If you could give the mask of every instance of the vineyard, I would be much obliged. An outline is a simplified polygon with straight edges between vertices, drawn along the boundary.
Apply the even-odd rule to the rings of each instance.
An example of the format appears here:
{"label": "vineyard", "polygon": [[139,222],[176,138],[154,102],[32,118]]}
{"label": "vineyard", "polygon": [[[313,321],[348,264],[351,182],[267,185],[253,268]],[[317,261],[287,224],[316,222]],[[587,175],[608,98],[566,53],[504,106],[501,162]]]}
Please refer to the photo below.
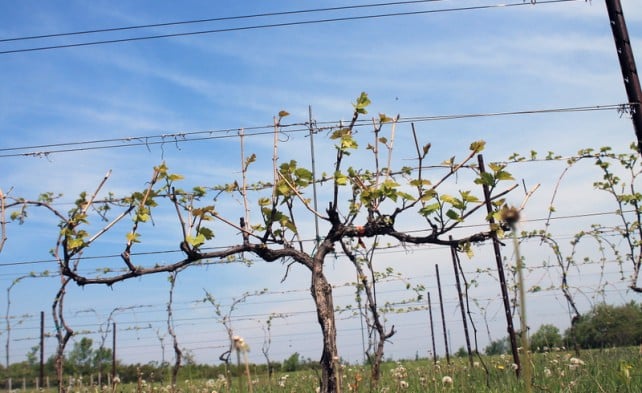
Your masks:
{"label": "vineyard", "polygon": [[[422,230],[411,230],[402,236],[369,218],[364,229],[350,224],[342,250],[331,250],[327,274],[332,287],[340,362],[355,365],[388,359],[450,358],[455,355],[483,353],[486,345],[508,336],[508,354],[511,345],[520,346],[521,316],[566,329],[593,305],[636,300],[639,250],[637,215],[639,199],[635,187],[639,166],[636,152],[616,153],[607,148],[582,150],[572,157],[513,154],[505,160],[488,163],[491,173],[483,170],[482,142],[475,142],[464,161],[445,160],[434,165],[403,169],[380,183],[384,193],[374,202],[361,198],[362,203],[388,204],[399,198],[404,209],[423,198],[418,215],[435,215],[426,221],[451,233],[450,238],[419,246]],[[144,200],[145,191],[123,198],[82,195],[60,226],[71,223],[93,203],[101,204],[94,210],[106,225],[82,232],[75,226],[63,231],[57,245],[67,247],[53,253],[65,274],[53,303],[55,330],[42,320],[42,336],[37,335],[39,316],[12,312],[35,284],[41,290],[62,281],[56,271],[33,271],[14,279],[7,287],[6,340],[7,365],[10,353],[23,353],[36,363],[40,339],[44,348],[59,348],[61,343],[87,344],[96,343],[103,363],[113,365],[109,353],[125,364],[144,364],[146,359],[173,369],[171,379],[177,383],[180,367],[214,360],[228,365],[231,376],[236,352],[253,364],[277,364],[294,354],[304,354],[310,364],[319,346],[319,331],[312,328],[318,315],[305,285],[306,270],[297,268],[283,232],[268,242],[285,245],[286,254],[277,256],[282,266],[276,288],[254,288],[251,283],[275,268],[261,261],[267,255],[246,241],[251,231],[213,213],[206,221],[203,214],[212,208],[193,206],[207,191],[194,187],[191,193],[176,190],[183,177],[162,166],[155,168],[154,176],[168,182],[157,191],[150,186],[146,192],[161,201],[166,198],[184,210],[181,251],[132,251],[136,243],[146,244],[137,228],[163,216],[162,205]],[[238,193],[237,203],[242,209],[252,192],[267,192],[287,200],[288,193],[310,211],[312,201],[301,198],[303,187],[319,186],[318,195],[326,195],[327,184],[343,193],[343,179],[337,175],[314,182],[312,172],[296,167],[296,160],[276,168],[273,183],[247,181],[245,171],[256,157],[244,158],[243,181],[210,188],[218,196]],[[109,220],[109,204],[124,210],[133,219],[123,255],[90,254],[94,240],[121,224]],[[43,207],[61,218],[56,195],[44,194],[36,201],[6,197],[4,214],[22,225],[11,230],[29,230],[34,211]],[[557,194],[569,182],[574,171],[592,174],[598,180],[580,192],[600,200],[600,210],[584,210],[581,201],[561,202]],[[458,174],[448,193],[428,193],[420,185],[420,198],[415,198],[390,179],[420,175],[423,170],[442,179],[438,186]],[[218,250],[207,245],[211,230],[202,223],[217,220],[236,229],[247,243]],[[539,184],[529,189],[515,181],[516,174],[528,167],[557,167],[555,180],[543,196]],[[280,231],[292,230],[291,237],[302,249],[318,247],[321,238],[294,230],[294,220],[279,218]],[[335,150],[344,154],[343,144],[356,151],[356,142],[339,126],[329,141],[340,140]],[[536,201],[546,201],[545,215],[532,218],[525,214]],[[125,282],[149,274],[150,285],[140,291]],[[344,183],[362,186],[365,178],[349,170]],[[523,187],[520,198],[509,204],[504,196]],[[203,291],[195,298],[180,295],[195,285]],[[396,120],[382,117],[379,127],[389,126],[395,133]],[[228,293],[217,291],[217,282],[234,282]],[[494,198],[489,191],[502,182],[510,183]],[[369,104],[364,94],[355,103],[355,120],[359,115],[359,102]],[[382,136],[379,141],[392,155],[392,143]],[[431,146],[417,147],[420,163]],[[128,260],[135,257],[147,264],[133,268]],[[451,188],[463,184],[478,188],[478,192]],[[246,350],[238,351],[236,337],[242,337]],[[81,300],[88,296],[102,301],[90,305]],[[82,217],[82,224],[92,229],[94,220]],[[377,239],[391,233],[398,243]],[[82,286],[67,287],[66,275]],[[50,366],[55,363],[56,353],[48,349]],[[264,211],[264,223],[269,229],[271,216]],[[190,201],[178,204],[178,192]],[[487,217],[484,199],[494,214]],[[158,264],[158,258],[179,262]],[[118,373],[104,371],[104,380]],[[509,209],[522,216],[512,220]],[[529,306],[527,314],[521,314],[522,304]],[[280,130],[275,125],[274,147]],[[521,364],[516,355],[509,364]],[[532,334],[538,326],[528,325]]]}
{"label": "vineyard", "polygon": [[[38,25],[27,8],[18,7],[0,18],[0,56],[4,56],[0,113],[2,177],[0,183],[0,284],[2,296],[0,383],[8,392],[31,389],[64,392],[383,392],[418,391],[505,392],[562,391],[634,392],[641,389],[642,197],[639,183],[642,116],[631,82],[636,73],[621,11],[597,9],[573,0],[552,0],[499,4],[475,0],[464,6],[444,0],[420,0],[407,2],[336,4],[322,8],[275,11],[260,1],[235,16],[194,19],[198,7],[175,9],[152,6],[118,13],[79,6],[77,15],[109,15],[119,27],[77,27],[66,33],[23,33],[22,26]],[[172,22],[122,25],[121,21],[156,8]],[[59,20],[71,20],[65,12],[49,9]],[[50,18],[46,11],[33,15],[43,23]]]}

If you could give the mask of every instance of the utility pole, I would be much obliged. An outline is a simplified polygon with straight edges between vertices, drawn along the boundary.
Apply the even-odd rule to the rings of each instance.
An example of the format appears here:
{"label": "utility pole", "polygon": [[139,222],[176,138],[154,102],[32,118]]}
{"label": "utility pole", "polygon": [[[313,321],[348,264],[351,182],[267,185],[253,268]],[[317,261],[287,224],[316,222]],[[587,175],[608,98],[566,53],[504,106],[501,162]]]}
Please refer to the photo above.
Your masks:
{"label": "utility pole", "polygon": [[642,155],[642,92],[629,36],[624,17],[620,0],[605,0],[607,10],[618,56],[628,100],[635,133],[637,138],[637,142],[638,152]]}

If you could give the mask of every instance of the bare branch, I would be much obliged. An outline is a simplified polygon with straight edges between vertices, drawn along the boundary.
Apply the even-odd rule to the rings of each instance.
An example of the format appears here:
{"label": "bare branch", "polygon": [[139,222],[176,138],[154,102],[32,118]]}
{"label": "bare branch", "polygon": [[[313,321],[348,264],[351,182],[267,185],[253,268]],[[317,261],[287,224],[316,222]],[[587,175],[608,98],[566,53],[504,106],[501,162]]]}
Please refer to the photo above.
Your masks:
{"label": "bare branch", "polygon": [[98,194],[110,176],[112,172],[111,169],[110,169],[99,184],[94,192],[90,198],[86,203],[83,209],[82,210],[82,214],[86,214],[89,208],[90,208]]}
{"label": "bare branch", "polygon": [[525,206],[528,201],[537,190],[540,186],[539,182],[538,184],[537,184],[527,192],[521,204],[520,205],[519,211],[522,211],[525,207]]}
{"label": "bare branch", "polygon": [[272,196],[272,200],[274,206],[276,204],[277,192],[277,188],[276,190],[278,179],[278,131],[280,123],[275,116],[274,120],[273,143],[273,155],[272,159],[273,165],[273,175]]}
{"label": "bare branch", "polygon": [[0,251],[1,253],[7,239],[6,230],[6,217],[5,200],[5,196],[1,188],[0,191]]}
{"label": "bare branch", "polygon": [[242,174],[242,179],[241,194],[243,199],[244,211],[244,225],[241,225],[245,238],[246,236],[247,228],[251,227],[250,220],[250,213],[248,200],[247,195],[247,173],[249,162],[246,163],[244,148],[244,130],[242,127],[239,131],[240,143],[241,162]]}
{"label": "bare branch", "polygon": [[172,308],[173,304],[173,297],[176,281],[178,274],[178,270],[171,272],[169,278],[170,284],[169,299],[167,305],[167,326],[168,332],[172,338],[174,352],[175,354],[175,361],[172,368],[171,381],[171,387],[172,391],[176,391],[177,377],[181,365],[183,353],[179,346],[178,339],[174,329],[173,310]]}
{"label": "bare branch", "polygon": [[279,179],[283,181],[297,197],[303,204],[306,208],[308,210],[320,219],[329,220],[329,218],[322,215],[318,212],[310,205],[308,201],[306,201],[296,188],[278,171],[276,173]]}
{"label": "bare branch", "polygon": [[397,123],[400,117],[398,114],[393,120],[391,129],[390,140],[388,144],[386,144],[386,145],[388,149],[388,158],[386,170],[386,178],[389,178],[391,174],[391,164],[393,148],[394,144],[395,132]]}
{"label": "bare branch", "polygon": [[[485,202],[481,202],[469,210],[460,218],[462,221],[469,217],[482,207],[485,207]],[[499,199],[505,195],[506,195],[518,187],[515,183],[514,185],[505,190],[500,193],[493,196],[488,201],[493,201]],[[455,228],[461,222],[456,222],[451,225],[443,229],[442,232],[447,232]]]}

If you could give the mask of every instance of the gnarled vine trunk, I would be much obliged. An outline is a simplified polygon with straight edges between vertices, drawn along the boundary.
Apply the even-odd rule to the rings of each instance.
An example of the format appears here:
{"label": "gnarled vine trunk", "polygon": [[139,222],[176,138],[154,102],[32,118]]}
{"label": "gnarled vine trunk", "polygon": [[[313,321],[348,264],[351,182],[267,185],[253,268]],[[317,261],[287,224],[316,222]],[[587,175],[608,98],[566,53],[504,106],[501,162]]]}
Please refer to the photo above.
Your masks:
{"label": "gnarled vine trunk", "polygon": [[341,393],[341,385],[340,368],[336,338],[336,328],[333,301],[332,292],[332,288],[324,274],[322,262],[317,261],[314,266],[312,272],[311,293],[315,302],[318,320],[321,327],[323,338],[323,347],[322,356],[320,362],[322,370],[320,393]]}

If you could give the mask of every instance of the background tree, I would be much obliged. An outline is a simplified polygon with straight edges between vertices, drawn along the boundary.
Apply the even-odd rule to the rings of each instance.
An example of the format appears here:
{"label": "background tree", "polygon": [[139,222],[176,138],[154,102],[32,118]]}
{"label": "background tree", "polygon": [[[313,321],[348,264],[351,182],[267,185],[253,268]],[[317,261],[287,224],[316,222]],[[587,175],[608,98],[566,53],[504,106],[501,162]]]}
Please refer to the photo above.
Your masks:
{"label": "background tree", "polygon": [[[591,311],[581,316],[575,328],[577,340],[582,348],[602,348],[622,346],[638,345],[642,343],[642,307],[634,302],[632,302],[619,306],[604,304],[599,304],[593,307]],[[569,330],[564,335],[568,336]]]}
{"label": "background tree", "polygon": [[510,342],[508,336],[503,338],[492,341],[486,346],[484,351],[486,355],[496,355],[505,354],[510,352]]}
{"label": "background tree", "polygon": [[79,342],[75,342],[67,358],[67,363],[73,374],[78,375],[86,375],[90,373],[93,366],[94,355],[92,345],[93,347],[93,340],[84,336]]}
{"label": "background tree", "polygon": [[544,324],[534,333],[530,336],[531,346],[531,350],[542,351],[546,351],[547,349],[551,349],[555,347],[561,347],[563,342],[562,337],[558,328],[551,324]]}
{"label": "background tree", "polygon": [[283,371],[288,372],[292,372],[296,371],[299,367],[300,363],[300,353],[296,352],[292,354],[283,362]]}

